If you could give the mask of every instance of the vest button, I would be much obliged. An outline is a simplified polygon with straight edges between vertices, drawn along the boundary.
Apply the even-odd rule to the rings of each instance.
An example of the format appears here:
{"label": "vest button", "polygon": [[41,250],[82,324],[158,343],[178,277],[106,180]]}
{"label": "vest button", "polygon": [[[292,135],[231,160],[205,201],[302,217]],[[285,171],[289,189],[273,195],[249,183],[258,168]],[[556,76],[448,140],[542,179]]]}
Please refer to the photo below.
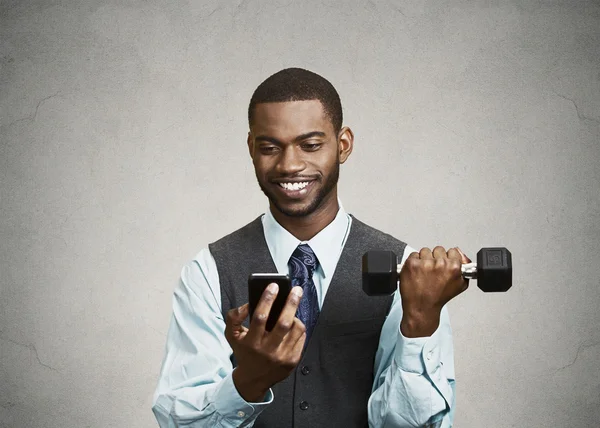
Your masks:
{"label": "vest button", "polygon": [[309,407],[309,403],[305,401],[301,401],[299,406],[301,410],[307,410]]}
{"label": "vest button", "polygon": [[310,368],[307,366],[303,366],[301,369],[301,373],[304,375],[308,375],[310,372]]}

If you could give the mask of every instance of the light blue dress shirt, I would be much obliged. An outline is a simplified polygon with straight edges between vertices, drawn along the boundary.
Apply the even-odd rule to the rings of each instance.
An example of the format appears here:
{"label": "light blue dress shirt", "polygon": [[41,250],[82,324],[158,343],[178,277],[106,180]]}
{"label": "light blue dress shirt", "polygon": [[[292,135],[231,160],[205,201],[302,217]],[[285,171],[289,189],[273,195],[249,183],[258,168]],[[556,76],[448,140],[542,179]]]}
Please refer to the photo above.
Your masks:
{"label": "light blue dress shirt", "polygon": [[[271,404],[276,397],[270,389],[262,403],[248,403],[238,394],[232,379],[231,348],[224,336],[225,322],[221,312],[221,293],[216,262],[206,247],[191,261],[184,266],[173,296],[173,312],[167,338],[166,350],[153,402],[153,411],[161,428],[187,427],[194,428],[206,427],[217,428],[251,427],[263,409]],[[369,427],[420,427],[429,422],[430,426],[446,428],[452,426],[454,410],[454,366],[452,336],[447,309],[443,308],[438,329],[428,338],[405,338],[400,331],[402,307],[397,289],[389,315],[383,325],[374,367],[375,377],[371,396],[368,403]],[[320,261],[313,277],[321,307],[352,224],[352,219],[341,205],[334,221],[308,241],[300,241],[279,225],[269,211],[261,217],[266,241],[278,273],[288,273],[288,259],[299,244],[308,243]],[[414,249],[407,246],[402,258],[402,264]]]}

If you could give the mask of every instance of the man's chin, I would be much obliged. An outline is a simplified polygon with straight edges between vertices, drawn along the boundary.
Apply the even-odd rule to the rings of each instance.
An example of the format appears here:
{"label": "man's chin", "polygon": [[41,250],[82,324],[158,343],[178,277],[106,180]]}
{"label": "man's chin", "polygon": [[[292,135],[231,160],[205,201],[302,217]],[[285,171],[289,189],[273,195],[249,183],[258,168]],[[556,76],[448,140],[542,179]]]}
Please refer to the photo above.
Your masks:
{"label": "man's chin", "polygon": [[282,214],[289,217],[304,217],[312,214],[317,208],[312,200],[308,203],[289,203],[283,204],[274,199],[271,199],[271,203],[274,208]]}
{"label": "man's chin", "polygon": [[288,217],[304,217],[311,214],[310,207],[296,207],[282,206],[278,204],[274,204],[275,208],[282,214]]}

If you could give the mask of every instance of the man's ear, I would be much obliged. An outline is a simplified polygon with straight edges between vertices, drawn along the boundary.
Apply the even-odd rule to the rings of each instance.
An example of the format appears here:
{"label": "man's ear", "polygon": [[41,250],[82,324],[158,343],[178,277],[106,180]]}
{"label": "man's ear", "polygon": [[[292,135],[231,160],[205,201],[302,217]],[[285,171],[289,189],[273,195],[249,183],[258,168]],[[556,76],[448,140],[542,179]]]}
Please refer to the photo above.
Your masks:
{"label": "man's ear", "polygon": [[254,141],[250,130],[248,133],[247,139],[247,143],[250,156],[253,160],[254,148]]}
{"label": "man's ear", "polygon": [[343,164],[351,154],[353,149],[354,139],[354,135],[352,131],[349,127],[343,127],[338,135],[338,145],[340,164]]}

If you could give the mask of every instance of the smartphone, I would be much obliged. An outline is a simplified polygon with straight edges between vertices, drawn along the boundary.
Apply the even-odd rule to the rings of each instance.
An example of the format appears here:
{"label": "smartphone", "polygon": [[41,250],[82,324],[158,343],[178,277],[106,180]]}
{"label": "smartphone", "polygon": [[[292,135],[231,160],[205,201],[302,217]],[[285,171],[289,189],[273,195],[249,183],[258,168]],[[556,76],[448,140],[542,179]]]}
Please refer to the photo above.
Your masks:
{"label": "smartphone", "polygon": [[284,307],[291,289],[291,280],[288,274],[278,274],[254,273],[249,276],[248,283],[249,309],[250,320],[252,319],[254,311],[266,287],[271,283],[277,283],[280,288],[271,308],[265,327],[266,331],[271,331],[275,325]]}

